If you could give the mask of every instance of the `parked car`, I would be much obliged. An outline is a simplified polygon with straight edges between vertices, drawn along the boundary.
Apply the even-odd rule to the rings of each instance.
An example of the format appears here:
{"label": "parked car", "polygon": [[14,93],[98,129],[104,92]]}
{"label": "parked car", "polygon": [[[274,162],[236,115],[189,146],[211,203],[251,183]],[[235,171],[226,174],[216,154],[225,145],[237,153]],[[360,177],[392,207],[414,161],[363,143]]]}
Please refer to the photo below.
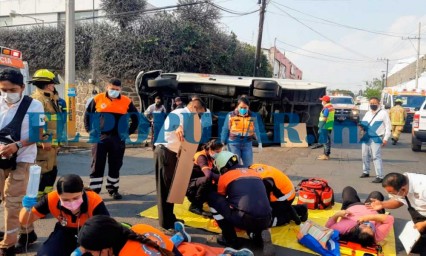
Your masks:
{"label": "parked car", "polygon": [[412,143],[411,147],[413,151],[421,151],[421,149],[422,143],[426,142],[426,101],[424,101],[420,108],[414,113],[413,121],[412,126]]}

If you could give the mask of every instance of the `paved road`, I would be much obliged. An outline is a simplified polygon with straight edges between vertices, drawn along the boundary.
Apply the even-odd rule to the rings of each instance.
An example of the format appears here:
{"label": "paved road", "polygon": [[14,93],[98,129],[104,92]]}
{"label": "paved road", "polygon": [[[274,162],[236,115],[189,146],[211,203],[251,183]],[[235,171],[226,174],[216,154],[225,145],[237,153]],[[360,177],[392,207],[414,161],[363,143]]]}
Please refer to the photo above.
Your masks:
{"label": "paved road", "polygon": [[[317,155],[321,154],[322,149],[295,148],[282,148],[277,146],[264,148],[263,152],[254,154],[255,162],[267,163],[285,170],[295,184],[305,177],[322,177],[328,180],[335,191],[336,200],[341,202],[341,191],[345,186],[350,185],[356,188],[360,193],[360,197],[365,199],[369,192],[373,190],[383,191],[380,185],[370,183],[371,179],[359,179],[358,177],[361,173],[361,152],[359,144],[348,144],[348,133],[346,130],[342,135],[344,143],[340,144],[334,144],[332,150],[332,158],[328,161],[320,161],[315,159]],[[104,191],[101,193],[112,215],[120,221],[125,221],[133,224],[143,222],[153,225],[158,226],[156,221],[143,218],[137,216],[139,212],[155,205],[155,189],[153,165],[153,152],[147,148],[132,148],[127,150],[121,174],[121,190],[124,195],[124,199],[120,201],[112,201]],[[385,149],[383,155],[385,172],[403,172],[408,171],[425,173],[426,160],[424,151],[416,153],[412,152],[409,146],[410,134],[403,134],[400,145],[388,145]],[[62,153],[59,158],[60,165],[59,169],[61,174],[74,173],[82,175],[87,185],[90,162],[90,151],[85,150],[71,153]],[[40,242],[44,241],[53,228],[55,220],[49,218],[38,221],[35,226]],[[196,242],[207,242],[214,246],[212,234],[207,232],[190,228],[189,230]],[[402,223],[410,217],[405,209],[391,211],[396,218],[395,231],[400,232]],[[277,255],[310,255],[310,254],[279,248]],[[398,255],[406,255],[399,241],[397,247]],[[37,245],[30,248],[28,255],[33,255]],[[262,252],[253,248],[258,256]]]}

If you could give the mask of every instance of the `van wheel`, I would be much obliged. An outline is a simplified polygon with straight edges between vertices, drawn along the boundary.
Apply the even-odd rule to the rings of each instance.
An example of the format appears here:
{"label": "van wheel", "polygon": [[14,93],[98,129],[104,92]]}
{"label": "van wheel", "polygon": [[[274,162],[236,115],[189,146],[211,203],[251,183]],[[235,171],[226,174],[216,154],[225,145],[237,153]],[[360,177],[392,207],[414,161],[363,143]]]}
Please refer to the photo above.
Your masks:
{"label": "van wheel", "polygon": [[276,97],[276,93],[275,91],[263,90],[258,89],[254,89],[253,92],[253,96],[261,98],[274,98]]}
{"label": "van wheel", "polygon": [[422,145],[421,141],[419,141],[416,137],[412,136],[412,141],[411,145],[412,151],[416,152],[420,152],[421,150],[421,145]]}
{"label": "van wheel", "polygon": [[275,91],[278,86],[278,84],[274,81],[254,81],[253,89],[257,89],[269,91]]}
{"label": "van wheel", "polygon": [[163,78],[159,78],[161,79],[157,79],[149,80],[147,81],[148,87],[153,88],[162,88],[166,87],[174,89],[177,89],[177,85],[178,85],[177,81],[173,79]]}

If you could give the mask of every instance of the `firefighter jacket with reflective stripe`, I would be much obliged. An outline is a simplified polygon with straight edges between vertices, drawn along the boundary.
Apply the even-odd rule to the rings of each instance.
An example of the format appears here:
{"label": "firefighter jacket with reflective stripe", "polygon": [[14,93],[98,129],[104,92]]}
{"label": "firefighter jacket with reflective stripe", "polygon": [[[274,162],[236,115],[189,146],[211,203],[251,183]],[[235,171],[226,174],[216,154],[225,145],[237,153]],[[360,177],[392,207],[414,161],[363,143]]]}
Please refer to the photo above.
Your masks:
{"label": "firefighter jacket with reflective stripe", "polygon": [[[328,103],[324,105],[323,109],[320,114],[319,121],[319,128],[323,129],[332,130],[334,125],[334,119],[335,111],[331,103]],[[328,115],[326,118],[324,115],[324,110],[327,109],[328,109]]]}
{"label": "firefighter jacket with reflective stripe", "polygon": [[[168,249],[169,251],[173,251],[174,245],[168,236],[159,230],[151,226],[144,224],[136,224],[131,228],[135,233],[143,235],[153,241],[157,243],[160,247]],[[119,252],[119,256],[132,256],[136,255],[140,256],[159,255],[158,251],[154,248],[150,247],[149,246],[138,241],[128,240],[124,246]]]}
{"label": "firefighter jacket with reflective stripe", "polygon": [[[109,215],[104,205],[101,197],[96,193],[92,191],[84,191],[83,196],[83,202],[80,208],[80,212],[77,216],[71,213],[71,211],[61,206],[60,199],[59,195],[57,191],[53,191],[46,195],[46,198],[41,200],[37,205],[32,208],[32,213],[33,213],[40,217],[43,217],[49,213],[51,213],[53,217],[57,219],[60,224],[68,228],[81,228],[88,219],[94,215],[100,214],[105,215]],[[98,213],[93,214],[98,208]],[[102,203],[102,207],[98,207],[101,205]]]}
{"label": "firefighter jacket with reflective stripe", "polygon": [[[86,131],[89,132],[96,127],[96,122],[95,118],[100,118],[99,123],[100,128],[103,134],[119,135],[119,132],[125,132],[129,135],[135,132],[138,126],[139,119],[137,110],[130,98],[120,94],[117,98],[109,98],[106,92],[105,93],[101,93],[95,96],[87,108],[84,122]],[[130,118],[131,120],[129,128],[127,120],[121,118],[128,113],[131,113]],[[97,116],[92,113],[100,113],[100,116]],[[103,115],[103,113],[107,114],[109,115]]]}
{"label": "firefighter jacket with reflective stripe", "polygon": [[57,128],[58,124],[63,125],[66,120],[61,120],[62,116],[60,113],[62,112],[60,107],[58,103],[59,97],[58,95],[52,92],[36,88],[33,92],[31,96],[32,98],[40,101],[43,105],[44,110],[45,114],[45,120],[47,128],[44,133],[51,136],[51,142],[53,146],[58,145],[58,141]]}
{"label": "firefighter jacket with reflective stripe", "polygon": [[282,201],[289,201],[294,199],[296,194],[295,189],[293,184],[287,175],[286,175],[281,171],[271,166],[263,164],[254,164],[249,168],[255,170],[259,173],[263,180],[271,202]]}
{"label": "firefighter jacket with reflective stripe", "polygon": [[260,175],[254,170],[246,168],[237,168],[239,169],[230,170],[219,177],[218,186],[218,193],[227,197],[227,200],[231,208],[241,211],[255,218],[260,218],[268,216],[271,212],[270,204],[266,190]]}
{"label": "firefighter jacket with reflective stripe", "polygon": [[389,112],[391,122],[391,126],[392,125],[402,126],[405,125],[406,113],[405,109],[401,106],[399,105],[395,105],[397,106],[392,107]]}

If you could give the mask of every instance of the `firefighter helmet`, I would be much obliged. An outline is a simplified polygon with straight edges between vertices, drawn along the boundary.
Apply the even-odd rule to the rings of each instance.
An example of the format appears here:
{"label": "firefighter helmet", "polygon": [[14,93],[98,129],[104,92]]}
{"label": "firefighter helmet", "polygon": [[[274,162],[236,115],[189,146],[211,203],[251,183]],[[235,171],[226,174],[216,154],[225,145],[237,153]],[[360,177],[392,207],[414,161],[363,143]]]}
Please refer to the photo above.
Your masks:
{"label": "firefighter helmet", "polygon": [[34,84],[36,83],[34,82],[50,82],[55,84],[59,84],[59,82],[56,75],[52,72],[47,69],[38,69],[34,74],[31,81],[30,82]]}
{"label": "firefighter helmet", "polygon": [[225,173],[221,170],[225,167],[228,169],[233,167],[234,166],[239,164],[239,161],[238,156],[228,151],[223,151],[219,153],[218,153],[214,161],[215,165],[221,174]]}
{"label": "firefighter helmet", "polygon": [[403,100],[399,98],[395,100],[395,103],[401,103],[402,105],[403,101]]}

